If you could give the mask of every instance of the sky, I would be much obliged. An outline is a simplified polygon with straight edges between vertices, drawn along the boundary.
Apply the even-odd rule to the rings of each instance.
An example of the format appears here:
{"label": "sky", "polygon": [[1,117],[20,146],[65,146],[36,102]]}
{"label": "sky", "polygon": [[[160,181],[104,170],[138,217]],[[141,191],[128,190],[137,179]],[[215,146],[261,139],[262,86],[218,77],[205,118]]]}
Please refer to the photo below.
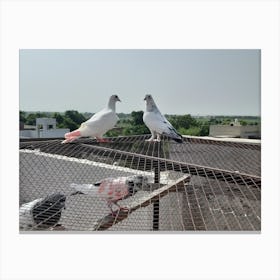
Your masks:
{"label": "sky", "polygon": [[162,114],[220,115],[260,115],[260,70],[261,54],[260,50],[206,50],[170,49],[96,50],[42,50],[22,49],[20,53],[20,110],[27,111],[40,111],[63,112],[67,110],[74,110],[94,113],[104,108],[112,94],[117,94],[122,102],[117,104],[117,113],[129,113],[133,111],[145,110],[144,96],[151,93]]}

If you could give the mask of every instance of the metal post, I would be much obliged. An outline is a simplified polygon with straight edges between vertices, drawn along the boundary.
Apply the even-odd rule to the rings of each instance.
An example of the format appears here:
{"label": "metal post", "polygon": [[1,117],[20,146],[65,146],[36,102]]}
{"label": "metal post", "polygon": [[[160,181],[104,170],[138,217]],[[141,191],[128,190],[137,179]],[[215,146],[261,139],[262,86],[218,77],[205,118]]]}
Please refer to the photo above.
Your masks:
{"label": "metal post", "polygon": [[[159,230],[159,199],[153,203],[153,230]],[[160,163],[158,160],[155,166],[154,173],[154,183],[160,183]],[[161,148],[161,144],[159,141],[158,145],[154,145],[158,148],[158,156],[160,156]]]}
{"label": "metal post", "polygon": [[[153,230],[158,230],[159,228],[159,200],[156,200],[153,204]],[[160,173],[159,168],[157,165],[155,168],[154,179],[154,183],[159,183],[160,181]]]}

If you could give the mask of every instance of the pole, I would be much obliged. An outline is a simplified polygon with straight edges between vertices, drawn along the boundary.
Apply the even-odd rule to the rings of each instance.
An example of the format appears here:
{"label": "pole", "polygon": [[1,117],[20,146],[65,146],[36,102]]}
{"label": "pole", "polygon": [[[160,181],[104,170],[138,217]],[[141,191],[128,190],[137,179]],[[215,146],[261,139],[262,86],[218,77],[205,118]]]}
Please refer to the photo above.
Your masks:
{"label": "pole", "polygon": [[[153,203],[153,230],[159,230],[159,199]],[[154,183],[160,183],[160,163],[158,160],[154,170]],[[160,142],[159,144],[158,142],[159,150],[161,147]]]}

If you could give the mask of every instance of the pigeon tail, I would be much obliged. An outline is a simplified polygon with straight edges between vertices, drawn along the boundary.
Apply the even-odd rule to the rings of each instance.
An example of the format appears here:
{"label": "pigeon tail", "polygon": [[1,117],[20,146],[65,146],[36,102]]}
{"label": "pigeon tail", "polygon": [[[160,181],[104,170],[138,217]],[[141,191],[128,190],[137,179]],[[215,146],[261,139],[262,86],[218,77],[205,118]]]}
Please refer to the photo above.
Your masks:
{"label": "pigeon tail", "polygon": [[182,138],[174,138],[172,139],[178,143],[183,143],[183,142]]}
{"label": "pigeon tail", "polygon": [[94,196],[98,194],[98,187],[92,184],[81,184],[71,183],[70,186],[71,187],[75,189],[75,190],[87,195]]}
{"label": "pigeon tail", "polygon": [[182,143],[183,142],[183,138],[181,134],[178,133],[174,127],[173,128],[171,124],[170,123],[169,132],[167,133],[163,133],[163,135],[167,135],[165,136],[169,137],[175,141],[179,143]]}
{"label": "pigeon tail", "polygon": [[78,130],[74,130],[74,131],[67,133],[64,135],[65,139],[62,143],[66,143],[71,142],[76,139],[80,137],[81,137],[81,132]]}
{"label": "pigeon tail", "polygon": [[81,134],[79,130],[74,130],[74,131],[67,133],[63,136],[66,138],[69,138],[74,136],[78,137],[76,136],[81,136]]}
{"label": "pigeon tail", "polygon": [[183,143],[183,138],[181,134],[179,134],[176,130],[176,136],[178,137],[173,138],[175,142],[176,141],[178,143]]}
{"label": "pigeon tail", "polygon": [[171,135],[166,135],[178,143],[183,143],[183,137],[179,134],[173,135],[175,134]]}

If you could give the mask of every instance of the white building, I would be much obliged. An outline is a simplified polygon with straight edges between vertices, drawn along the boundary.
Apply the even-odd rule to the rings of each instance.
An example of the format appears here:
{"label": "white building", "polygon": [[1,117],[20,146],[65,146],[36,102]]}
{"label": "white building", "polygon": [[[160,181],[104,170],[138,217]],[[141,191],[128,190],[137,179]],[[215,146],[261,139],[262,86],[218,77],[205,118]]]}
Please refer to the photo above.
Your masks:
{"label": "white building", "polygon": [[230,123],[229,125],[210,125],[209,132],[209,136],[216,137],[222,137],[239,138],[243,138],[260,139],[261,137],[261,132],[260,125],[246,125],[242,126],[239,121],[236,118],[235,121]]}
{"label": "white building", "polygon": [[26,129],[20,130],[20,138],[57,138],[64,137],[64,134],[69,132],[71,130],[68,128],[56,128],[56,119],[54,118],[37,118],[36,121],[36,125],[34,129]]}

